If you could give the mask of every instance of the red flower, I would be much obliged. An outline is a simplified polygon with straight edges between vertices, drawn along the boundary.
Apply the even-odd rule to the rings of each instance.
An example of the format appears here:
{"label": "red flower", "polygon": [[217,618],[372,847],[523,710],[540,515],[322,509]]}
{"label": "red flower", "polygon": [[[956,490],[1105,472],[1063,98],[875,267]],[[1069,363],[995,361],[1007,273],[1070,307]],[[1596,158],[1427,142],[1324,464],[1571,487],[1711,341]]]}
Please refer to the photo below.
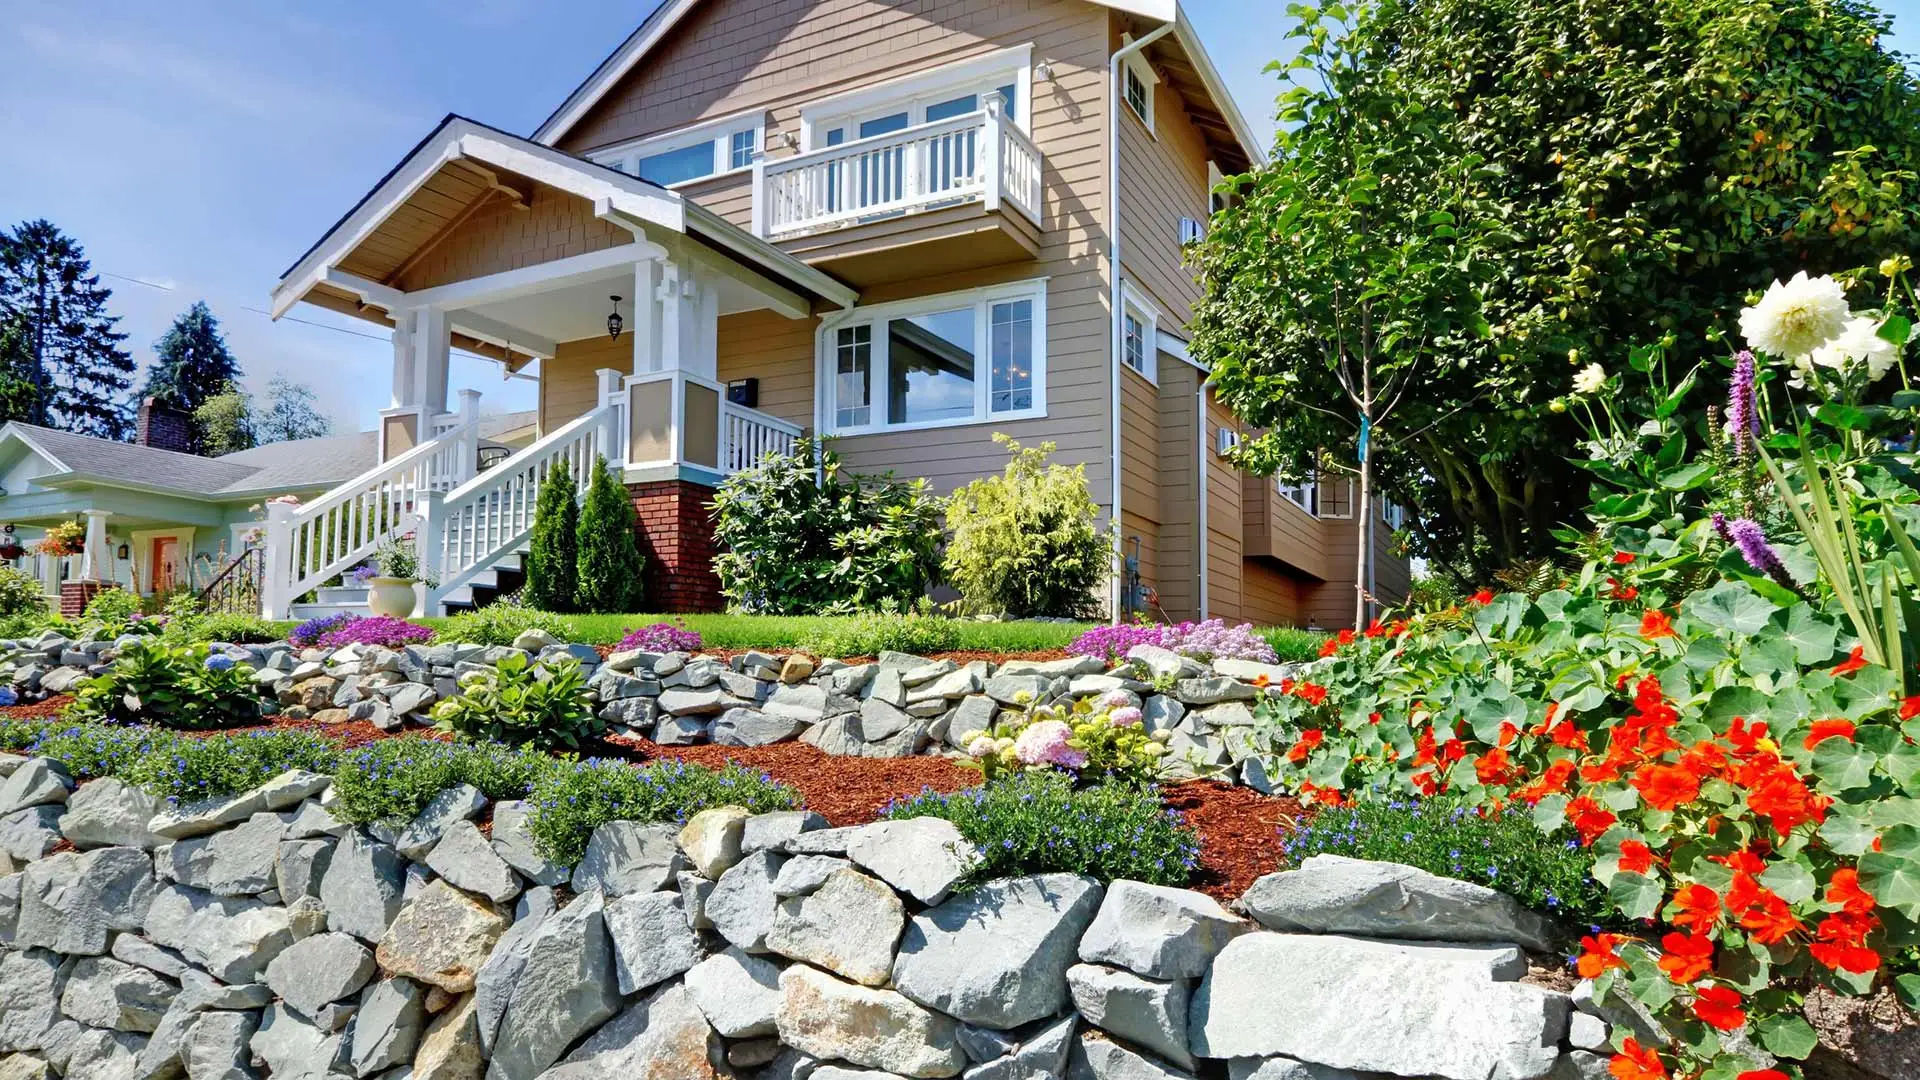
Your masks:
{"label": "red flower", "polygon": [[1777,763],[1772,766],[1743,776],[1748,786],[1747,805],[1754,813],[1767,818],[1780,836],[1785,837],[1797,826],[1812,821],[1823,821],[1830,800],[1811,791],[1790,767]]}
{"label": "red flower", "polygon": [[1830,880],[1826,898],[1827,902],[1841,905],[1843,910],[1850,915],[1870,915],[1876,905],[1876,899],[1859,885],[1857,868],[1846,867],[1835,871]]}
{"label": "red flower", "polygon": [[1322,729],[1304,729],[1299,739],[1287,752],[1286,758],[1289,762],[1298,764],[1305,761],[1308,756],[1324,742],[1324,734]]}
{"label": "red flower", "polygon": [[1669,932],[1662,938],[1661,945],[1664,954],[1658,962],[1658,966],[1675,983],[1689,984],[1712,972],[1715,945],[1706,935],[1689,935]]}
{"label": "red flower", "polygon": [[1624,1040],[1620,1051],[1611,1058],[1609,1065],[1609,1073],[1613,1080],[1669,1080],[1669,1075],[1657,1052],[1650,1048],[1643,1048],[1635,1038],[1629,1037]]}
{"label": "red flower", "polygon": [[1613,556],[1613,562],[1618,565],[1627,565],[1633,563],[1637,557],[1634,553],[1622,551],[1618,551]]}
{"label": "red flower", "polygon": [[1816,941],[1809,946],[1809,951],[1816,961],[1831,969],[1863,974],[1878,970],[1881,958],[1874,949],[1864,946],[1865,938],[1880,926],[1878,919],[1870,915],[1858,916],[1843,912],[1826,917],[1815,930]]}
{"label": "red flower", "polygon": [[1483,588],[1472,595],[1469,599],[1470,603],[1482,606],[1489,604],[1495,599],[1494,595],[1491,590]]}
{"label": "red flower", "polygon": [[1271,684],[1271,675],[1265,672],[1261,672],[1253,678],[1252,683],[1256,688],[1265,689]]}
{"label": "red flower", "polygon": [[1835,677],[1846,676],[1858,671],[1867,666],[1867,662],[1864,658],[1864,646],[1855,646],[1851,651],[1847,659],[1832,669],[1831,674]]}
{"label": "red flower", "polygon": [[[1481,784],[1491,786],[1509,786],[1525,776],[1524,770],[1512,764],[1507,749],[1496,747],[1481,755],[1475,762],[1476,777]],[[1448,746],[1460,745],[1457,741]]]}
{"label": "red flower", "polygon": [[1327,658],[1335,655],[1339,647],[1339,642],[1333,638],[1329,638],[1323,641],[1319,651],[1320,658]]}
{"label": "red flower", "polygon": [[1852,742],[1856,729],[1855,725],[1850,721],[1840,718],[1828,718],[1814,721],[1804,741],[1805,748],[1811,750],[1827,738],[1838,737]]}
{"label": "red flower", "polygon": [[1903,698],[1900,703],[1899,716],[1901,720],[1908,720],[1920,715],[1920,695]]}
{"label": "red flower", "polygon": [[1549,795],[1562,792],[1576,770],[1572,759],[1561,759],[1550,764],[1535,781],[1514,791],[1515,798],[1533,806]]}
{"label": "red flower", "polygon": [[1343,628],[1337,632],[1338,643],[1342,646],[1351,644],[1356,640],[1356,636],[1353,630],[1349,628]]}
{"label": "red flower", "polygon": [[1737,1075],[1736,1080],[1792,1080],[1785,1073],[1774,1069],[1765,1069],[1741,1072]]}
{"label": "red flower", "polygon": [[1387,633],[1387,629],[1376,619],[1371,622],[1364,632],[1365,636],[1369,638],[1375,638],[1383,636]]}
{"label": "red flower", "polygon": [[1773,749],[1767,724],[1763,722],[1755,722],[1750,725],[1741,717],[1734,717],[1730,723],[1726,738],[1729,745],[1733,747],[1738,755],[1745,757],[1767,752]]}
{"label": "red flower", "polygon": [[1566,817],[1580,835],[1583,846],[1589,846],[1618,820],[1616,815],[1606,810],[1587,796],[1581,795],[1570,801],[1565,809]]}
{"label": "red flower", "polygon": [[1409,779],[1415,790],[1425,797],[1431,797],[1439,792],[1441,788],[1436,779],[1433,770],[1424,770],[1413,774]]}
{"label": "red flower", "polygon": [[1746,1015],[1742,1007],[1743,999],[1738,992],[1730,988],[1718,986],[1710,986],[1699,989],[1693,1005],[1694,1014],[1704,1022],[1716,1028],[1727,1031],[1737,1030],[1746,1023]]}
{"label": "red flower", "polygon": [[1736,872],[1727,894],[1726,907],[1742,927],[1752,932],[1753,939],[1763,944],[1773,944],[1804,928],[1784,900],[1747,874]]}
{"label": "red flower", "polygon": [[1676,636],[1670,616],[1657,609],[1651,609],[1643,614],[1639,630],[1640,636],[1649,641]]}
{"label": "red flower", "polygon": [[1294,695],[1312,705],[1318,706],[1325,701],[1328,691],[1326,687],[1310,683],[1303,682],[1297,684],[1293,689]]}
{"label": "red flower", "polygon": [[1626,968],[1626,963],[1614,952],[1621,938],[1617,935],[1606,933],[1594,935],[1584,936],[1581,941],[1583,951],[1576,961],[1576,969],[1582,978],[1595,979],[1608,970],[1616,968]]}
{"label": "red flower", "polygon": [[1700,791],[1700,778],[1682,765],[1647,765],[1638,770],[1633,776],[1631,783],[1640,793],[1643,801],[1659,810],[1670,811],[1697,798]]}
{"label": "red flower", "polygon": [[1619,859],[1619,869],[1629,872],[1644,874],[1652,867],[1652,852],[1647,844],[1638,840],[1628,840],[1621,843]]}
{"label": "red flower", "polygon": [[1695,883],[1684,886],[1678,890],[1673,898],[1668,921],[1672,924],[1697,934],[1704,935],[1711,931],[1718,921],[1721,911],[1720,895],[1707,885]]}
{"label": "red flower", "polygon": [[1622,602],[1629,602],[1637,598],[1639,594],[1637,587],[1626,585],[1622,585],[1617,578],[1609,577],[1605,580],[1609,590],[1607,595],[1609,599]]}

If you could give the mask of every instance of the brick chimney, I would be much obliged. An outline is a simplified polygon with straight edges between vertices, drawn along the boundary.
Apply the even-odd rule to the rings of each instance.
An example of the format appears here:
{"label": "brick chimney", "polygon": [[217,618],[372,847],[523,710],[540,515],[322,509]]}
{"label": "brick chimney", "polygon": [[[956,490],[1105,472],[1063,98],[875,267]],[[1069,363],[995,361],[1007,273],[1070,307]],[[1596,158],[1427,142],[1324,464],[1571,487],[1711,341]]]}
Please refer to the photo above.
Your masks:
{"label": "brick chimney", "polygon": [[159,401],[152,395],[141,400],[137,415],[136,444],[160,449],[185,453],[193,453],[190,415]]}

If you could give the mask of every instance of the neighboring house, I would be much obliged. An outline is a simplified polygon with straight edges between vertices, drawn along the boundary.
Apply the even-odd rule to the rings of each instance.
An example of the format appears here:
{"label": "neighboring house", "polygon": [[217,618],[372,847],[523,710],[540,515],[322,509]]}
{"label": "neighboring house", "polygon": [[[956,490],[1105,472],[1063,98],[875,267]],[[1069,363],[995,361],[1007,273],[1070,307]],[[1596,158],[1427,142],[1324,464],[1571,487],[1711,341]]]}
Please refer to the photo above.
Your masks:
{"label": "neighboring house", "polygon": [[[1356,528],[1345,483],[1292,492],[1228,468],[1220,455],[1239,431],[1187,353],[1185,326],[1201,293],[1181,253],[1205,228],[1217,179],[1263,162],[1261,148],[1174,0],[666,0],[528,139],[449,116],[290,267],[273,293],[276,315],[304,301],[392,329],[392,406],[382,414],[379,451],[393,473],[277,514],[269,529],[266,605],[275,612],[363,556],[377,539],[340,526],[399,505],[441,582],[422,603],[434,613],[471,602],[524,547],[536,485],[551,464],[604,456],[621,466],[643,523],[649,607],[672,611],[719,607],[708,500],[724,477],[803,434],[831,435],[850,469],[924,476],[942,493],[1005,464],[993,433],[1058,445],[1056,460],[1081,465],[1125,552],[1108,602],[1170,616],[1339,625],[1351,617]],[[447,407],[448,351],[456,346],[539,378],[539,440],[483,475],[422,482],[418,462],[465,431]],[[1389,555],[1380,529],[1376,592],[1404,596],[1406,563]]]}
{"label": "neighboring house", "polygon": [[[136,442],[122,443],[21,423],[0,426],[0,520],[10,538],[30,551],[17,562],[41,578],[49,595],[62,595],[66,608],[79,608],[97,587],[82,589],[81,582],[110,582],[144,595],[203,589],[238,555],[260,540],[266,499],[312,499],[377,467],[380,461],[376,431],[277,443],[210,459],[188,453],[187,418],[148,399],[140,406]],[[535,422],[531,412],[480,418],[478,457],[510,455],[514,437]],[[51,526],[70,521],[86,522],[89,533],[84,554],[55,558],[30,552]]]}

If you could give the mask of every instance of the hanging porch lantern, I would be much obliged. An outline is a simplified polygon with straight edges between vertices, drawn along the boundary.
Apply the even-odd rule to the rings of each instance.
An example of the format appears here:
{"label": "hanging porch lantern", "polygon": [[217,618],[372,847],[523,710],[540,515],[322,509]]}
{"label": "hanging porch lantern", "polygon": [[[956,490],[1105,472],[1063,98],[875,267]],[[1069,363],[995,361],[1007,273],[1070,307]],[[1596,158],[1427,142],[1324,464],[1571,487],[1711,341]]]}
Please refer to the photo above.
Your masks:
{"label": "hanging porch lantern", "polygon": [[617,341],[623,329],[624,321],[618,308],[623,297],[611,294],[610,299],[615,307],[607,317],[606,324],[611,339]]}

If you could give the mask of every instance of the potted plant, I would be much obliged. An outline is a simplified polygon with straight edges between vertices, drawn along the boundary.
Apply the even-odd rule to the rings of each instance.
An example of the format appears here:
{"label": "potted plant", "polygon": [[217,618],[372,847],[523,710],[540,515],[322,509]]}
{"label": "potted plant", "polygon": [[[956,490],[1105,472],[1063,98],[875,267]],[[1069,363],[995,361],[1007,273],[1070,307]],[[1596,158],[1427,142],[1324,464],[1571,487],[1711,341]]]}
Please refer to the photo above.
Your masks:
{"label": "potted plant", "polygon": [[431,577],[420,561],[413,535],[409,534],[383,542],[375,551],[368,565],[372,571],[371,575],[356,571],[355,576],[363,579],[368,588],[368,606],[374,614],[406,619],[416,607],[416,584],[422,582],[432,585]]}
{"label": "potted plant", "polygon": [[43,538],[34,545],[34,550],[41,554],[56,557],[65,557],[81,553],[84,549],[85,525],[78,521],[66,521],[48,527]]}

